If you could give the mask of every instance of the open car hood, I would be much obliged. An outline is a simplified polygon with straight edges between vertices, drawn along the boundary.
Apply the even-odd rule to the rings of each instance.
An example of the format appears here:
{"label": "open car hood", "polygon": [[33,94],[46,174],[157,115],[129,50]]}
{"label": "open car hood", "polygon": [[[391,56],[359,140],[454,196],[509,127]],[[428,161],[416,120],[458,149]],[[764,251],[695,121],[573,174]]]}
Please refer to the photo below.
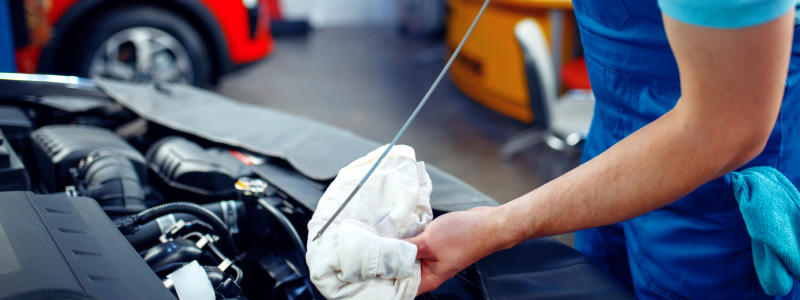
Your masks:
{"label": "open car hood", "polygon": [[[94,82],[113,99],[148,121],[218,143],[234,146],[256,153],[285,160],[300,173],[314,180],[329,180],[334,178],[339,170],[358,158],[377,148],[379,144],[348,131],[323,123],[265,107],[236,102],[218,94],[182,84],[153,84],[125,82],[107,79],[95,78]],[[434,209],[449,211],[465,210],[479,206],[497,206],[497,202],[455,177],[431,165],[426,165],[434,187],[431,197],[431,204]],[[298,199],[311,209],[315,208],[322,191],[314,192],[306,189]],[[276,171],[264,168],[265,172]]]}

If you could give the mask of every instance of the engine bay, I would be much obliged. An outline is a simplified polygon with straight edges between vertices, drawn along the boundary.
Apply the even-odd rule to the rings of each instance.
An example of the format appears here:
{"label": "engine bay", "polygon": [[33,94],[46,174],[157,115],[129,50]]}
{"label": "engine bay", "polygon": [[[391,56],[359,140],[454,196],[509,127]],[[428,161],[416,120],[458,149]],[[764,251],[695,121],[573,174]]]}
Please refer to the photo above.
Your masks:
{"label": "engine bay", "polygon": [[[147,124],[131,114],[86,115],[84,119],[72,117],[72,124],[54,124],[36,127],[41,121],[32,116],[43,115],[35,109],[0,105],[0,114],[14,118],[3,118],[0,127],[0,177],[5,191],[33,191],[32,195],[60,198],[93,198],[142,260],[176,298],[187,283],[174,278],[180,269],[193,265],[200,265],[213,289],[215,299],[322,299],[309,280],[305,256],[306,224],[314,212],[252,172],[252,165],[263,163],[271,158],[216,144],[206,142],[166,128]],[[145,126],[126,140],[110,128],[127,126]],[[321,192],[329,182],[312,180],[297,174],[297,178]],[[278,162],[275,166],[289,173],[291,168]]]}
{"label": "engine bay", "polygon": [[[311,283],[305,258],[308,224],[321,197],[342,168],[381,145],[334,126],[265,107],[236,102],[214,93],[181,84],[147,84],[116,81],[107,79],[0,73],[0,299],[324,299]],[[459,179],[431,165],[425,165],[434,187],[429,200],[435,217],[449,211],[467,210],[479,206],[497,206],[496,202]]]}
{"label": "engine bay", "polygon": [[[214,93],[181,84],[120,82],[107,79],[0,73],[0,300],[193,299],[325,299],[311,282],[305,258],[308,224],[322,196],[342,168],[381,145],[340,128],[265,107],[236,102]],[[483,258],[419,299],[495,299],[528,298],[577,299],[634,299],[624,286],[584,255],[550,237],[533,239]],[[424,166],[433,186],[429,201],[435,218],[447,212],[500,204],[471,186],[428,163]]]}

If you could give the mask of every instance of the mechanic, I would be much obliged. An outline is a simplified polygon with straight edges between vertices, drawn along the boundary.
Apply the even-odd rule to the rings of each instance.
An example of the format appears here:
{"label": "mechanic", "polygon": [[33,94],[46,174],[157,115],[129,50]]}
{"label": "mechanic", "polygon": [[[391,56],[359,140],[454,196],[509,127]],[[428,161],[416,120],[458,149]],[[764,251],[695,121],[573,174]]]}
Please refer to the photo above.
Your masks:
{"label": "mechanic", "polygon": [[[434,220],[420,235],[407,241],[416,244],[423,268],[419,293],[430,291],[461,270],[492,253],[531,239],[581,230],[575,234],[575,247],[615,276],[641,299],[774,299],[763,292],[755,271],[751,241],[733,194],[729,172],[745,167],[768,166],[778,170],[797,186],[800,181],[800,153],[794,153],[800,139],[800,96],[796,86],[800,77],[800,40],[793,40],[796,0],[621,0],[573,0],[596,104],[594,119],[583,151],[583,165],[523,196],[501,206],[446,214]],[[783,299],[800,298],[796,279],[792,290]]]}

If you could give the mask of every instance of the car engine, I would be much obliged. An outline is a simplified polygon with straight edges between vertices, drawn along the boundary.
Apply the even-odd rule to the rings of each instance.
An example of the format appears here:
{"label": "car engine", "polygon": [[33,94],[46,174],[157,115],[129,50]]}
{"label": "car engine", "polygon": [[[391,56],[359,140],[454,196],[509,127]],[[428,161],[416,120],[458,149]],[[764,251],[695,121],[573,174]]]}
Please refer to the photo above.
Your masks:
{"label": "car engine", "polygon": [[[271,159],[162,128],[151,128],[144,134],[121,137],[119,133],[87,121],[34,127],[36,111],[12,106],[0,107],[0,190],[10,192],[0,192],[0,267],[0,299],[197,299],[211,295],[212,299],[322,299],[309,280],[305,256],[306,225],[313,212],[253,172],[252,165]],[[301,178],[313,187],[324,188],[327,182]]]}

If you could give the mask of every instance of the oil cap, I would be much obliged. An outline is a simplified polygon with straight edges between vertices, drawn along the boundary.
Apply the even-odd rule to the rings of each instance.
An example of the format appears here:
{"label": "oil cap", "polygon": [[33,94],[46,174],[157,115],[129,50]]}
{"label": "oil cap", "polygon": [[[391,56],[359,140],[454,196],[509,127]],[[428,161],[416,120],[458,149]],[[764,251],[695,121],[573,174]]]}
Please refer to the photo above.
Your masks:
{"label": "oil cap", "polygon": [[240,177],[235,184],[239,200],[245,202],[256,201],[266,193],[268,186],[267,182],[261,179],[255,179],[248,177]]}

